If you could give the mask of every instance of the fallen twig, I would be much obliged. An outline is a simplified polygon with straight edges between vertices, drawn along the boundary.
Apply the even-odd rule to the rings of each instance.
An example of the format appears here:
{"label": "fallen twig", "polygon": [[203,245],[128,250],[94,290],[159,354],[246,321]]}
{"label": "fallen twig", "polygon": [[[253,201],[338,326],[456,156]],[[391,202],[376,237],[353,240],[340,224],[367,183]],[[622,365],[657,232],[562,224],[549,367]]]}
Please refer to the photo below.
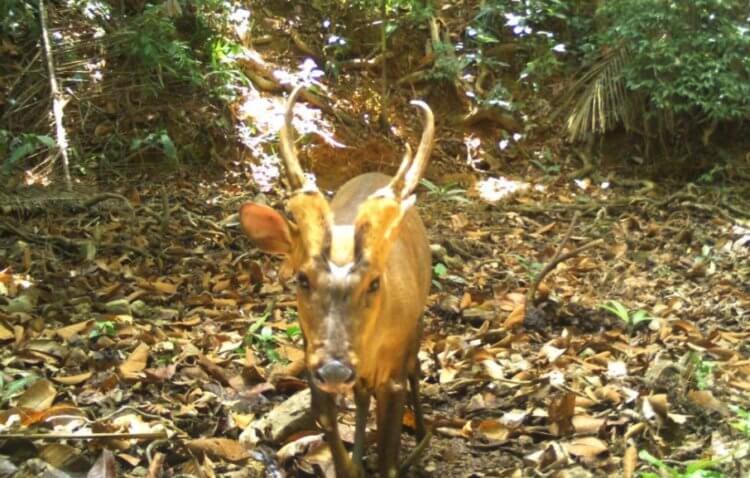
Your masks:
{"label": "fallen twig", "polygon": [[570,238],[573,230],[580,214],[576,213],[571,221],[570,225],[563,239],[559,245],[553,257],[536,276],[529,289],[526,296],[526,312],[527,314],[535,302],[535,297],[537,289],[544,278],[559,264],[564,261],[576,256],[586,250],[598,245],[604,241],[600,238],[589,242],[567,253],[562,254],[562,250]]}
{"label": "fallen twig", "polygon": [[40,433],[0,433],[0,440],[7,439],[18,439],[41,440],[53,441],[60,440],[77,440],[100,439],[166,439],[168,436],[165,430],[160,432],[128,433],[99,433],[77,434],[72,433],[68,434]]}
{"label": "fallen twig", "polygon": [[158,478],[162,476],[162,469],[165,461],[166,455],[158,451],[154,456],[150,464],[148,469],[147,478]]}

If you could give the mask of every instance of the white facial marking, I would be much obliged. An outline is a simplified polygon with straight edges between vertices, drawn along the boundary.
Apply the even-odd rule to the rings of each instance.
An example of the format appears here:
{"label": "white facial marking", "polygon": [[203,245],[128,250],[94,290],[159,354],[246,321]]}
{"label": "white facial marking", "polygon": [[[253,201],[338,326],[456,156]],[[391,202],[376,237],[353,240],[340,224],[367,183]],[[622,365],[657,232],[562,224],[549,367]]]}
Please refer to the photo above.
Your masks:
{"label": "white facial marking", "polygon": [[341,284],[345,282],[351,271],[354,266],[353,262],[342,265],[338,265],[332,262],[329,262],[329,265],[331,280],[336,283]]}

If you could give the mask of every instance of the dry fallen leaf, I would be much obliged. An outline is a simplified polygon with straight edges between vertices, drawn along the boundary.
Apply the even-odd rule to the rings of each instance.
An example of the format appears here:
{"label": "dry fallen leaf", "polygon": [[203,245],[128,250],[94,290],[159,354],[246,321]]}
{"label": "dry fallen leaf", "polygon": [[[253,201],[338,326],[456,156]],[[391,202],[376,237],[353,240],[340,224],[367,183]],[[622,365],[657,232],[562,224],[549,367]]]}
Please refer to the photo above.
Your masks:
{"label": "dry fallen leaf", "polygon": [[17,401],[17,407],[37,412],[41,412],[51,407],[57,394],[54,384],[47,380],[38,380],[25,391]]}
{"label": "dry fallen leaf", "polygon": [[523,325],[525,316],[525,304],[518,304],[508,316],[504,323],[505,328],[510,330],[517,327]]}
{"label": "dry fallen leaf", "polygon": [[498,421],[494,420],[483,420],[476,429],[477,433],[482,437],[490,441],[494,441],[494,442],[507,440],[510,434],[510,430],[504,425]]}
{"label": "dry fallen leaf", "polygon": [[173,294],[177,292],[177,286],[173,284],[167,282],[161,281],[153,281],[150,285],[157,291],[163,294],[167,294],[169,295]]}
{"label": "dry fallen leaf", "polygon": [[597,434],[605,422],[605,419],[595,417],[588,415],[577,415],[572,418],[572,423],[576,433],[583,434]]}
{"label": "dry fallen leaf", "polygon": [[626,450],[623,459],[623,478],[632,478],[635,476],[635,472],[637,464],[637,447],[630,445]]}
{"label": "dry fallen leaf", "polygon": [[553,399],[549,406],[548,415],[551,423],[550,428],[551,432],[558,436],[562,436],[570,434],[573,430],[572,419],[574,413],[576,396],[574,393],[567,393],[558,399]]}
{"label": "dry fallen leaf", "polygon": [[0,323],[0,341],[10,340],[14,339],[15,335],[12,330],[8,328],[1,322]]}
{"label": "dry fallen leaf", "polygon": [[116,463],[113,454],[105,448],[97,461],[89,471],[86,478],[117,478]]}
{"label": "dry fallen leaf", "polygon": [[609,450],[608,447],[604,441],[594,437],[582,437],[563,444],[564,447],[568,453],[590,463],[600,455]]}
{"label": "dry fallen leaf", "polygon": [[481,361],[484,367],[486,374],[490,377],[494,379],[504,379],[505,377],[504,368],[493,359],[486,359]]}
{"label": "dry fallen leaf", "polygon": [[119,369],[123,377],[127,379],[137,379],[142,375],[140,374],[146,367],[150,349],[146,344],[140,343],[124,362],[120,365]]}
{"label": "dry fallen leaf", "polygon": [[30,426],[37,423],[45,422],[52,425],[58,425],[71,422],[78,422],[85,417],[85,412],[76,406],[64,403],[55,405],[43,411],[37,412],[25,411],[22,422],[24,426]]}
{"label": "dry fallen leaf", "polygon": [[191,451],[198,453],[204,453],[216,458],[223,458],[230,461],[241,461],[248,458],[249,454],[245,448],[237,441],[225,438],[202,438],[188,441],[186,444]]}
{"label": "dry fallen leaf", "polygon": [[711,411],[715,411],[726,415],[730,413],[727,405],[714,397],[713,393],[709,390],[694,390],[687,393],[690,401],[703,408]]}
{"label": "dry fallen leaf", "polygon": [[65,385],[76,385],[84,382],[88,380],[92,376],[93,372],[89,371],[80,374],[68,376],[58,376],[52,377],[52,380],[57,383]]}
{"label": "dry fallen leaf", "polygon": [[74,336],[79,335],[90,327],[93,322],[92,320],[87,320],[80,322],[76,323],[60,328],[55,331],[55,334],[61,338],[66,341],[70,340]]}
{"label": "dry fallen leaf", "polygon": [[280,448],[276,454],[276,457],[282,465],[293,459],[299,457],[305,454],[309,451],[325,444],[324,436],[321,432],[317,434],[305,435],[289,442]]}
{"label": "dry fallen leaf", "polygon": [[306,456],[300,460],[299,464],[301,469],[312,475],[318,476],[322,476],[325,478],[336,478],[331,452],[328,446],[311,447],[311,448]]}
{"label": "dry fallen leaf", "polygon": [[458,374],[459,370],[458,368],[452,367],[447,365],[440,370],[439,381],[440,384],[446,384],[452,382]]}

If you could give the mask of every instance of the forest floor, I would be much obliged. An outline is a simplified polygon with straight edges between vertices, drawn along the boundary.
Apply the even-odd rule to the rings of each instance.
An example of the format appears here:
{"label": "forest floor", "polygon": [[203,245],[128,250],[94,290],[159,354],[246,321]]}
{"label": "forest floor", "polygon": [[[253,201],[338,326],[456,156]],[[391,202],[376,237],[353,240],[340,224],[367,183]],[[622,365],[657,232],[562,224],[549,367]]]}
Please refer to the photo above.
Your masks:
{"label": "forest floor", "polygon": [[[482,182],[496,194],[509,185],[525,185],[498,202],[486,202],[476,185],[465,192],[454,187],[419,188],[419,209],[427,225],[434,251],[434,285],[426,315],[422,348],[423,400],[436,433],[420,469],[429,476],[536,476],[575,468],[579,476],[622,475],[639,465],[635,451],[646,450],[673,465],[710,457],[731,477],[750,471],[746,409],[750,390],[750,224],[725,200],[734,183],[667,185],[641,181],[629,185],[572,177],[518,162],[509,166],[505,181]],[[36,210],[3,219],[2,250],[7,266],[0,274],[3,304],[0,318],[1,363],[0,432],[69,433],[69,439],[0,438],[0,471],[17,466],[34,471],[43,461],[69,473],[85,472],[102,449],[111,450],[125,476],[141,475],[163,453],[163,468],[203,476],[255,476],[247,462],[256,458],[281,470],[330,470],[330,459],[311,420],[299,420],[300,408],[283,402],[302,390],[300,334],[295,320],[294,285],[278,280],[278,261],[255,250],[238,230],[235,213],[242,202],[262,199],[279,206],[282,196],[276,188],[261,193],[246,163],[221,174],[183,170],[162,183],[152,178],[96,197],[82,205]],[[524,321],[525,294],[533,277],[555,253],[576,213],[580,216],[563,253],[598,238],[604,242],[558,265],[538,289],[539,313]],[[274,409],[276,422],[291,414],[291,428],[269,438],[262,419]],[[250,453],[236,440],[243,429],[260,430],[242,441],[257,444]],[[344,436],[351,437],[352,415],[342,416]],[[602,308],[604,303],[620,309],[619,316]],[[96,433],[115,433],[115,439],[96,438]]]}
{"label": "forest floor", "polygon": [[[750,166],[746,159],[723,164],[690,182],[638,178],[639,158],[608,168],[582,168],[553,130],[543,139],[509,145],[497,126],[454,126],[450,96],[435,88],[421,91],[436,112],[438,140],[425,184],[418,189],[418,206],[433,245],[433,279],[420,355],[423,403],[435,436],[413,475],[454,477],[631,476],[663,466],[661,476],[680,477],[690,462],[736,477],[750,474]],[[280,261],[257,251],[238,229],[236,211],[247,200],[284,207],[274,155],[261,156],[259,142],[274,143],[284,95],[248,93],[233,112],[245,151],[199,167],[185,165],[171,173],[134,171],[90,185],[90,195],[35,194],[0,217],[0,476],[160,476],[302,476],[315,473],[332,476],[331,458],[305,404],[301,341],[295,310],[294,283],[279,274]],[[388,136],[361,125],[342,126],[336,118],[302,102],[295,111],[301,154],[324,188],[331,190],[356,173],[375,170],[394,172],[405,141],[416,145],[422,125],[404,94],[393,98],[393,132]],[[369,78],[354,86],[337,86],[328,95],[352,117],[361,117],[377,80]],[[529,285],[551,259],[597,240],[601,241],[572,255],[544,278],[531,305],[525,302]],[[344,399],[340,426],[345,440],[353,436],[353,406]],[[404,449],[414,447],[412,414],[405,414]],[[373,446],[367,467],[374,471]]]}

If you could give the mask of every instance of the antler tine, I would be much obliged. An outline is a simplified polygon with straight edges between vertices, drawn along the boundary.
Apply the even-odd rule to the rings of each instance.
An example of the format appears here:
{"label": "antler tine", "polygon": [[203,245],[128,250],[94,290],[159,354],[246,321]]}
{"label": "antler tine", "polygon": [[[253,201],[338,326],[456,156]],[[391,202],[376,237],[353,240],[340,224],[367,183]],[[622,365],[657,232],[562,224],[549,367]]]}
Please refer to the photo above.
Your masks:
{"label": "antler tine", "polygon": [[412,150],[409,144],[407,142],[404,157],[396,173],[385,189],[387,193],[394,196],[398,196],[400,191],[404,188],[404,179],[406,174],[413,162]]}
{"label": "antler tine", "polygon": [[400,192],[396,192],[401,199],[404,199],[411,194],[416,187],[423,174],[430,156],[434,143],[434,135],[435,131],[434,116],[430,108],[425,102],[418,100],[414,100],[409,103],[421,109],[423,113],[424,129],[421,140],[414,158],[405,174],[404,183],[403,187]]}
{"label": "antler tine", "polygon": [[300,92],[303,88],[303,85],[297,85],[290,95],[285,106],[284,121],[280,133],[280,148],[290,186],[295,191],[302,189],[308,182],[300,165],[294,143],[294,131],[292,123],[293,115],[293,107]]}

